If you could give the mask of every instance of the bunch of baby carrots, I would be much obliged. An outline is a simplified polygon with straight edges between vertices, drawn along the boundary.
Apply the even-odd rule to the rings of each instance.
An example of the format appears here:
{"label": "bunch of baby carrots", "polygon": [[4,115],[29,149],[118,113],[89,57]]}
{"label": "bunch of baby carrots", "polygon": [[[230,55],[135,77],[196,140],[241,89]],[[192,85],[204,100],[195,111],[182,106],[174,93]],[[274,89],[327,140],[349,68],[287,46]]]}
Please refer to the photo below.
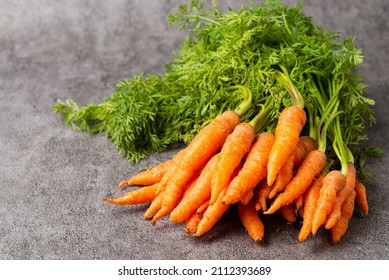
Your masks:
{"label": "bunch of baby carrots", "polygon": [[[142,186],[120,197],[103,200],[118,205],[150,203],[143,217],[155,224],[157,220],[169,215],[171,221],[177,223],[185,223],[186,233],[198,237],[210,231],[231,205],[236,204],[239,217],[250,237],[258,243],[265,237],[265,226],[260,216],[279,213],[290,223],[301,220],[301,228],[297,239],[302,242],[321,228],[329,231],[334,242],[339,242],[346,232],[356,206],[365,214],[369,213],[365,186],[358,178],[353,156],[342,136],[340,123],[341,111],[339,98],[339,88],[329,88],[327,94],[314,97],[307,103],[294,85],[287,70],[282,65],[275,75],[275,80],[283,86],[290,96],[293,104],[284,108],[275,118],[274,99],[270,94],[262,100],[258,114],[252,120],[246,120],[245,113],[252,105],[251,92],[242,85],[236,88],[244,93],[243,102],[234,110],[225,111],[204,127],[187,147],[180,151],[172,158],[127,180],[120,183],[119,188],[128,185]],[[335,165],[326,155],[327,139],[331,139],[331,145],[341,165]]]}

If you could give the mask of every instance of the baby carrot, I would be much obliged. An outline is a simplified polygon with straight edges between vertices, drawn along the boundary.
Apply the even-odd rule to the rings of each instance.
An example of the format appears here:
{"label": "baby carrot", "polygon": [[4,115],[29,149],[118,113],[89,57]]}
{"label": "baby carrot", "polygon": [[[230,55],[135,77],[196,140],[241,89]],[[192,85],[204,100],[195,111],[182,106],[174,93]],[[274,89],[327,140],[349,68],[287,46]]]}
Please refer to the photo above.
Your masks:
{"label": "baby carrot", "polygon": [[265,179],[260,183],[260,187],[257,189],[257,193],[255,207],[258,212],[261,208],[264,213],[267,209],[267,202],[268,196],[271,190],[271,186],[268,185],[266,180]]}
{"label": "baby carrot", "polygon": [[293,154],[291,154],[287,160],[281,168],[278,173],[275,181],[269,194],[269,199],[271,199],[275,197],[278,193],[282,192],[288,183],[289,183],[293,176],[294,158]]}
{"label": "baby carrot", "polygon": [[301,131],[305,124],[306,120],[306,115],[304,110],[298,106],[291,106],[286,108],[282,111],[278,120],[277,125],[275,131],[275,141],[269,155],[269,159],[267,169],[267,179],[268,185],[272,185],[274,182],[279,171],[295,148],[298,142]]}
{"label": "baby carrot", "polygon": [[186,219],[186,223],[185,230],[186,228],[186,233],[192,235],[196,233],[197,227],[203,216],[203,215],[209,204],[209,201],[206,201]]}
{"label": "baby carrot", "polygon": [[157,195],[156,193],[159,187],[159,183],[156,183],[150,186],[147,186],[131,191],[120,197],[111,199],[102,199],[106,202],[114,204],[121,205],[139,204],[149,202],[153,200]]}
{"label": "baby carrot", "polygon": [[225,191],[225,188],[220,194],[216,201],[212,204],[210,204],[204,213],[202,218],[197,227],[196,233],[194,235],[198,237],[204,234],[210,230],[222,216],[227,210],[230,206],[222,203],[222,198]]}
{"label": "baby carrot", "polygon": [[293,208],[292,204],[287,204],[289,205],[285,205],[281,207],[280,206],[279,212],[284,218],[288,223],[292,223],[296,222],[296,218],[294,206]]}
{"label": "baby carrot", "polygon": [[237,207],[238,209],[238,214],[241,221],[243,225],[247,231],[249,235],[255,242],[259,242],[263,239],[264,235],[264,225],[258,214],[257,210],[255,208],[255,204],[254,200],[251,200],[245,205],[239,202]]}
{"label": "baby carrot", "polygon": [[298,238],[299,241],[302,242],[308,237],[312,230],[312,221],[314,213],[316,208],[317,202],[319,196],[320,190],[324,176],[321,172],[314,180],[311,185],[304,194],[304,204],[303,221]]}
{"label": "baby carrot", "polygon": [[332,238],[335,243],[339,242],[346,232],[348,228],[349,224],[349,222],[353,214],[354,210],[356,194],[355,190],[352,191],[352,192],[342,205],[341,212],[341,216],[336,223],[330,230],[332,235]]}
{"label": "baby carrot", "polygon": [[226,187],[230,181],[231,175],[234,171],[237,166],[241,163],[242,159],[249,151],[251,147],[253,141],[255,137],[255,132],[254,128],[251,124],[247,123],[239,123],[235,128],[232,133],[228,136],[221,150],[219,159],[215,168],[211,183],[211,193],[210,204],[214,203],[222,190]]}
{"label": "baby carrot", "polygon": [[366,215],[368,212],[369,208],[367,198],[366,188],[364,184],[360,181],[358,180],[355,187],[356,195],[356,202],[358,206],[363,212]]}
{"label": "baby carrot", "polygon": [[272,187],[272,190],[269,195],[270,199],[274,198],[278,193],[282,192],[288,183],[289,183],[293,176],[294,169],[298,168],[301,163],[309,152],[317,148],[317,143],[312,137],[308,136],[301,136],[293,152],[282,167],[277,175],[275,182]]}
{"label": "baby carrot", "polygon": [[320,226],[324,224],[328,215],[330,212],[336,197],[337,193],[338,192],[343,189],[346,184],[346,180],[344,175],[338,170],[333,170],[328,173],[324,177],[322,186],[320,192],[312,223],[312,234],[315,235]]}
{"label": "baby carrot", "polygon": [[174,163],[172,159],[170,159],[166,161],[161,163],[150,169],[146,169],[146,170],[132,177],[127,181],[124,181],[119,184],[119,188],[125,185],[143,185],[141,186],[151,185],[160,181],[164,174],[172,167]]}
{"label": "baby carrot", "polygon": [[174,208],[170,215],[170,219],[174,222],[178,222],[177,223],[185,221],[189,216],[194,211],[205,201],[209,200],[211,193],[211,178],[219,157],[219,154],[216,154],[206,165],[200,174],[195,184],[186,194],[182,199],[178,205]]}
{"label": "baby carrot", "polygon": [[343,203],[355,188],[356,180],[356,171],[354,165],[355,164],[349,163],[347,166],[347,170],[346,183],[345,187],[340,191],[338,192],[330,212],[327,219],[325,226],[326,229],[330,229],[336,222],[340,217],[341,215],[341,208]]}
{"label": "baby carrot", "polygon": [[290,182],[286,187],[284,192],[277,196],[277,197],[265,214],[272,214],[276,211],[282,206],[292,203],[295,199],[304,193],[306,189],[310,186],[314,178],[318,175],[325,165],[326,161],[326,157],[325,153],[320,150],[314,150],[308,153],[308,154],[298,169],[296,174]]}
{"label": "baby carrot", "polygon": [[188,146],[185,148],[181,159],[173,169],[172,173],[164,188],[165,196],[164,194],[161,207],[153,218],[152,222],[154,223],[162,217],[170,213],[175,207],[179,201],[187,185],[196,173],[220,150],[228,136],[240,122],[239,115],[233,111],[227,111],[216,118],[201,130]]}
{"label": "baby carrot", "polygon": [[268,158],[270,150],[274,142],[274,137],[271,133],[263,132],[257,135],[251,148],[243,164],[242,168],[236,177],[234,177],[228,186],[226,193],[223,199],[223,203],[228,204],[232,204],[237,202],[241,200],[243,195],[248,191],[255,188],[260,181],[266,177],[266,167],[268,162]]}

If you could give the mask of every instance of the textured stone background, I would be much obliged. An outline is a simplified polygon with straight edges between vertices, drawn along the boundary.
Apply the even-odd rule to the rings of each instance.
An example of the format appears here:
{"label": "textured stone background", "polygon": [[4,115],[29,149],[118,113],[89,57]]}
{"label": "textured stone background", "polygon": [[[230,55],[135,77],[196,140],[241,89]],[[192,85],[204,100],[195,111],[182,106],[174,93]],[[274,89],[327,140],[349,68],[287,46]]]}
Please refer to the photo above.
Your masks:
{"label": "textured stone background", "polygon": [[[371,211],[365,219],[353,218],[347,234],[339,245],[332,245],[327,232],[322,231],[302,244],[297,241],[299,226],[286,225],[282,219],[265,220],[267,235],[264,244],[254,244],[241,226],[235,211],[229,211],[210,233],[198,239],[186,235],[182,224],[172,224],[166,219],[160,220],[154,227],[142,219],[146,206],[118,207],[102,203],[101,198],[119,194],[115,187],[119,181],[136,173],[144,166],[149,166],[172,155],[180,146],[166,152],[154,155],[137,165],[129,163],[117,153],[113,144],[102,135],[93,136],[76,132],[65,126],[62,119],[50,111],[55,100],[70,98],[82,105],[99,101],[112,93],[115,83],[135,73],[162,73],[164,64],[171,60],[171,52],[178,48],[186,34],[168,26],[166,16],[186,1],[170,0],[125,1],[121,0],[101,1],[0,0],[0,259],[389,259],[388,154],[388,92],[389,86],[387,68],[389,60],[389,2],[385,0],[303,1],[306,14],[314,17],[315,22],[347,35],[356,35],[356,45],[364,50],[365,61],[360,69],[368,86],[367,93],[376,100],[377,125],[369,131],[370,139],[368,143],[382,148],[386,153],[384,157],[369,161],[368,168],[374,175],[367,185]],[[239,7],[244,1],[219,1],[222,7]]]}

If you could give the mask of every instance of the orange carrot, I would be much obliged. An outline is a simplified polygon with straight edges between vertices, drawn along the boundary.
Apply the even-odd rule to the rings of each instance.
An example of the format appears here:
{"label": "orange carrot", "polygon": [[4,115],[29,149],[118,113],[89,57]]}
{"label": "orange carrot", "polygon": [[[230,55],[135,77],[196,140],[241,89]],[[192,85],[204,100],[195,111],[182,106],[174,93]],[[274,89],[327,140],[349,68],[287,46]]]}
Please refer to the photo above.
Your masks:
{"label": "orange carrot", "polygon": [[195,212],[191,214],[186,221],[185,225],[185,229],[186,233],[191,235],[195,234],[198,225],[202,217]]}
{"label": "orange carrot", "polygon": [[243,195],[249,191],[253,189],[258,185],[260,181],[266,177],[266,168],[268,161],[268,157],[270,150],[273,145],[274,141],[274,136],[270,133],[264,132],[257,135],[249,152],[243,164],[242,168],[236,177],[234,177],[228,186],[225,196],[223,199],[223,203],[228,204],[232,204],[237,202],[241,200]]}
{"label": "orange carrot", "polygon": [[156,183],[150,186],[147,186],[131,191],[120,197],[111,199],[102,199],[106,202],[119,205],[141,204],[144,203],[152,201],[157,195],[156,193],[159,187],[159,183]]}
{"label": "orange carrot", "polygon": [[313,150],[317,149],[317,143],[312,137],[308,136],[301,136],[294,151],[293,152],[293,158],[294,162],[293,164],[294,168],[297,168],[302,162],[308,153]]}
{"label": "orange carrot", "polygon": [[270,199],[274,198],[278,193],[282,192],[288,183],[289,183],[293,176],[294,169],[298,168],[301,163],[309,152],[313,150],[317,149],[317,143],[312,137],[308,136],[301,136],[292,154],[288,158],[284,165],[281,168],[272,187],[272,190],[269,196]]}
{"label": "orange carrot", "polygon": [[355,187],[356,195],[356,202],[358,206],[363,212],[366,215],[368,212],[369,208],[367,198],[367,194],[365,185],[360,181],[358,180]]}
{"label": "orange carrot", "polygon": [[325,226],[326,229],[330,229],[331,227],[335,225],[336,221],[340,218],[341,214],[341,208],[343,203],[351,193],[354,190],[356,182],[356,171],[354,165],[355,164],[349,163],[347,166],[347,170],[346,183],[345,187],[340,191],[338,192],[330,212],[327,219]]}
{"label": "orange carrot", "polygon": [[288,223],[292,223],[296,222],[296,218],[294,206],[293,208],[292,204],[288,204],[283,206],[278,210],[280,213]]}
{"label": "orange carrot", "polygon": [[264,225],[258,214],[257,210],[255,208],[255,204],[254,200],[250,200],[246,205],[241,204],[243,203],[238,203],[238,214],[241,221],[243,225],[247,231],[249,235],[255,242],[259,242],[263,239],[264,235]]}
{"label": "orange carrot", "polygon": [[312,230],[312,221],[320,191],[321,186],[322,188],[322,182],[324,177],[324,173],[320,173],[314,180],[311,185],[304,194],[304,206],[303,221],[298,238],[299,241],[302,242],[308,237]]}
{"label": "orange carrot", "polygon": [[270,153],[269,158],[267,169],[267,182],[269,186],[273,184],[280,169],[284,165],[288,158],[295,148],[298,142],[301,131],[305,124],[306,120],[306,115],[304,110],[298,106],[294,105],[286,108],[281,113],[279,117],[275,131],[275,141]]}
{"label": "orange carrot", "polygon": [[304,193],[306,189],[310,186],[314,178],[320,173],[324,166],[326,162],[326,157],[325,153],[320,150],[314,150],[309,152],[298,169],[296,174],[290,182],[286,187],[284,192],[277,196],[277,197],[265,214],[272,214],[276,211],[282,206],[292,203],[295,199]]}
{"label": "orange carrot", "polygon": [[155,198],[151,203],[147,210],[146,211],[144,215],[144,219],[147,220],[151,219],[155,212],[159,210],[161,208],[164,192],[158,194]]}
{"label": "orange carrot", "polygon": [[271,190],[271,186],[268,185],[266,179],[262,181],[260,185],[260,188],[257,189],[257,197],[255,205],[256,210],[259,211],[261,208],[264,213],[267,209],[267,204],[268,194],[269,194]]}
{"label": "orange carrot", "polygon": [[242,196],[242,198],[240,202],[241,204],[246,205],[252,198],[253,200],[254,194],[254,189],[252,189],[248,191]]}
{"label": "orange carrot", "polygon": [[187,218],[186,223],[186,233],[192,235],[196,233],[197,227],[203,216],[203,215],[209,204],[209,201],[207,201],[205,202]]}
{"label": "orange carrot", "polygon": [[240,122],[239,115],[233,111],[226,111],[215,119],[201,130],[198,134],[185,149],[181,159],[172,170],[170,178],[168,179],[164,188],[165,195],[164,195],[161,207],[152,219],[153,224],[162,217],[170,213],[175,207],[180,200],[183,193],[186,187],[195,174],[199,172],[208,161],[220,150],[228,136]]}
{"label": "orange carrot", "polygon": [[335,243],[339,242],[346,232],[349,225],[349,222],[353,214],[354,210],[356,194],[355,190],[352,191],[352,192],[342,205],[341,212],[341,216],[336,223],[330,230],[331,230],[332,238]]}
{"label": "orange carrot", "polygon": [[164,174],[172,167],[174,163],[172,159],[170,159],[166,161],[161,163],[150,169],[146,169],[146,170],[132,177],[127,181],[124,181],[119,184],[119,188],[125,185],[151,185],[160,181]]}
{"label": "orange carrot", "polygon": [[330,212],[336,197],[337,193],[338,192],[343,189],[346,184],[346,180],[344,175],[338,170],[333,170],[326,174],[323,180],[323,184],[320,190],[320,192],[312,223],[312,234],[315,235],[320,226],[324,224],[326,220],[328,215]]}
{"label": "orange carrot", "polygon": [[297,214],[302,207],[303,209],[304,199],[304,195],[305,194],[301,195],[294,200],[295,207],[295,211]]}
{"label": "orange carrot", "polygon": [[177,222],[177,223],[185,221],[199,206],[210,198],[211,192],[211,181],[212,175],[217,163],[220,154],[216,154],[206,165],[200,174],[198,179],[195,184],[186,194],[179,203],[173,210],[170,214],[170,218],[173,222]]}
{"label": "orange carrot", "polygon": [[227,187],[227,186],[230,181],[231,176],[237,166],[241,163],[242,159],[250,150],[253,141],[255,137],[255,132],[254,128],[251,124],[247,123],[241,123],[236,126],[234,130],[227,138],[224,144],[220,153],[220,157],[218,161],[212,177],[211,188],[211,193],[210,204],[214,203],[222,190]]}
{"label": "orange carrot", "polygon": [[294,158],[293,154],[291,154],[285,163],[281,168],[277,175],[276,179],[269,194],[269,199],[271,199],[275,197],[278,193],[282,192],[288,183],[289,183],[293,176],[293,168]]}
{"label": "orange carrot", "polygon": [[194,235],[198,237],[204,234],[210,230],[228,209],[230,205],[223,204],[222,202],[222,198],[225,191],[225,188],[220,194],[216,201],[212,204],[210,204],[204,213],[202,218],[197,227],[196,233]]}

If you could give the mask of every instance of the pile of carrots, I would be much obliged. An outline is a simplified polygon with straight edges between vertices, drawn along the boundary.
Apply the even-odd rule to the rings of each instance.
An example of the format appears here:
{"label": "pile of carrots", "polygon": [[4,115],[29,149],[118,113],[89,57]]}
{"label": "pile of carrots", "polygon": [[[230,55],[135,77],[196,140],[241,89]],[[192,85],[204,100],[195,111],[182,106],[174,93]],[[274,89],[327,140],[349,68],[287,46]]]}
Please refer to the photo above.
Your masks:
{"label": "pile of carrots", "polygon": [[[358,178],[352,154],[342,139],[339,123],[339,100],[336,92],[330,94],[327,102],[318,105],[317,112],[305,106],[304,100],[291,81],[285,68],[276,75],[276,80],[286,88],[294,104],[284,108],[278,118],[274,119],[272,97],[267,98],[257,116],[250,121],[246,121],[244,115],[251,103],[250,94],[246,88],[244,102],[234,110],[227,110],[203,128],[188,146],[179,152],[172,158],[127,180],[120,183],[119,188],[128,185],[142,186],[120,197],[103,199],[104,201],[119,205],[150,203],[143,217],[154,224],[162,217],[169,215],[171,221],[177,223],[185,223],[186,233],[198,237],[210,231],[231,205],[236,204],[239,217],[248,234],[254,241],[259,242],[264,238],[265,226],[261,219],[261,215],[271,215],[278,212],[290,223],[301,221],[301,228],[297,239],[302,242],[311,235],[315,235],[320,228],[330,231],[333,241],[338,243],[346,232],[356,206],[365,214],[369,213],[365,186]],[[334,150],[340,160],[341,168],[336,170],[326,156],[327,133],[331,134]],[[309,135],[303,135],[303,129],[307,123],[307,119],[315,119],[310,123]]]}

